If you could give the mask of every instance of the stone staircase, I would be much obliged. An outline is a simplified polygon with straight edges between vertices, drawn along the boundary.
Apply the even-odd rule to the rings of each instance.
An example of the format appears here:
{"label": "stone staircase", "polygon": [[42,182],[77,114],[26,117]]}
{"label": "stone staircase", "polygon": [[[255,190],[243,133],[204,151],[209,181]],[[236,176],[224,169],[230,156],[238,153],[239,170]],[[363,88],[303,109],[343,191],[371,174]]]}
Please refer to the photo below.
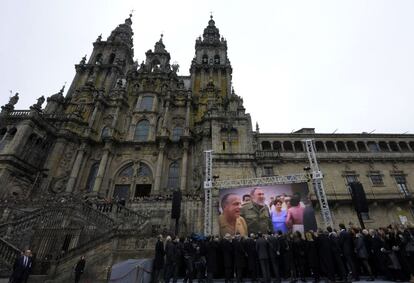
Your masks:
{"label": "stone staircase", "polygon": [[[138,213],[119,204],[112,204],[106,203],[99,199],[84,201],[72,196],[49,201],[41,208],[35,209],[31,212],[11,221],[0,223],[0,235],[4,235],[0,240],[0,270],[5,270],[0,276],[4,278],[5,274],[9,275],[14,261],[21,251],[28,247],[32,247],[34,238],[41,239],[64,233],[71,232],[69,228],[65,227],[65,223],[70,223],[74,220],[83,222],[82,235],[86,235],[79,238],[77,243],[61,254],[56,254],[49,258],[35,258],[37,269],[32,272],[40,275],[47,271],[50,282],[54,282],[55,278],[62,279],[71,274],[71,269],[82,254],[89,257],[88,263],[102,261],[102,255],[107,254],[105,258],[111,260],[110,254],[112,250],[112,241],[117,237],[148,234],[150,230],[149,217],[143,213]],[[112,265],[112,262],[106,262],[102,264]],[[103,273],[101,269],[94,272]],[[41,253],[39,249],[35,252]],[[45,271],[44,265],[48,267]],[[49,244],[54,245],[53,241]]]}

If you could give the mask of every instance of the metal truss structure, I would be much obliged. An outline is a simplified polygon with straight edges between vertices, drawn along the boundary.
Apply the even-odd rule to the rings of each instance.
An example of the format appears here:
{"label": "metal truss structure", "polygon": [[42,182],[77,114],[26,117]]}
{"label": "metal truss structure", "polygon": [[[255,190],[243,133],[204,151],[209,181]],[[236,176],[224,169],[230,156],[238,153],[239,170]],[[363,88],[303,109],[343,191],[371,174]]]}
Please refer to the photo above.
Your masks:
{"label": "metal truss structure", "polygon": [[233,188],[238,187],[259,186],[275,184],[283,184],[302,183],[308,181],[308,176],[304,173],[300,174],[296,174],[283,176],[274,176],[257,178],[247,179],[237,179],[233,180],[213,181],[213,188]]}
{"label": "metal truss structure", "polygon": [[332,218],[327,199],[324,188],[323,181],[323,175],[319,168],[319,166],[316,157],[316,151],[314,145],[313,139],[305,139],[303,141],[305,145],[309,161],[313,186],[314,191],[319,201],[322,216],[325,226],[333,226]]}
{"label": "metal truss structure", "polygon": [[316,153],[313,140],[311,139],[305,139],[303,141],[305,145],[310,165],[311,175],[307,173],[303,173],[281,176],[272,176],[268,177],[244,179],[226,180],[217,181],[213,180],[212,169],[212,159],[213,155],[212,150],[205,151],[205,156],[206,166],[204,187],[205,191],[205,210],[204,233],[206,235],[211,235],[212,231],[212,189],[214,188],[218,189],[255,186],[262,186],[276,184],[306,183],[312,179],[313,189],[319,201],[322,216],[325,226],[333,226],[332,218],[323,184],[323,175],[319,168],[319,167],[316,157]]}
{"label": "metal truss structure", "polygon": [[204,152],[205,154],[205,180],[204,184],[205,198],[205,207],[204,215],[205,219],[204,224],[204,235],[211,235],[212,231],[212,189],[213,187],[212,182],[213,178],[212,171],[212,150],[208,150]]}

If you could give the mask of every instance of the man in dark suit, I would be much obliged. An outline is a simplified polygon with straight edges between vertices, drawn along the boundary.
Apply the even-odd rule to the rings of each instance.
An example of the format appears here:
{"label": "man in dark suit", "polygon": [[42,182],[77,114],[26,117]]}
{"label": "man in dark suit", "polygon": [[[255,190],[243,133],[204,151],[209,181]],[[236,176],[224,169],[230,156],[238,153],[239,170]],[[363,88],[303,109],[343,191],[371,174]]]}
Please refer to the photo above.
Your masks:
{"label": "man in dark suit", "polygon": [[164,267],[164,257],[165,253],[163,239],[162,235],[158,235],[158,240],[155,247],[155,257],[153,263],[152,283],[153,282],[159,282],[159,278],[161,271]]}
{"label": "man in dark suit", "polygon": [[75,267],[75,283],[81,282],[80,281],[81,276],[84,272],[86,262],[85,257],[86,256],[81,256],[80,260],[77,263]]}
{"label": "man in dark suit", "polygon": [[256,248],[258,257],[264,280],[265,283],[270,283],[270,272],[269,265],[268,242],[260,232],[258,234],[258,238],[256,241]]}
{"label": "man in dark suit", "polygon": [[268,244],[270,261],[270,265],[273,272],[274,277],[275,277],[274,281],[275,283],[279,283],[281,282],[279,270],[280,245],[277,236],[276,232],[274,235],[270,234],[268,238]]}
{"label": "man in dark suit", "polygon": [[27,249],[24,253],[17,258],[13,266],[13,271],[9,281],[12,283],[20,283],[27,282],[32,266],[32,262],[31,251]]}
{"label": "man in dark suit", "polygon": [[223,256],[223,260],[225,272],[225,283],[231,282],[233,281],[234,267],[234,246],[232,240],[231,235],[227,233],[224,237],[221,242],[221,247]]}
{"label": "man in dark suit", "polygon": [[345,225],[341,223],[339,226],[340,230],[339,235],[339,242],[345,262],[347,266],[348,270],[351,274],[352,278],[357,281],[359,280],[359,277],[356,270],[353,257],[354,250],[353,241],[351,234],[345,229]]}
{"label": "man in dark suit", "polygon": [[234,241],[234,263],[236,274],[236,278],[238,283],[243,281],[243,271],[246,269],[247,265],[247,259],[246,244],[244,240],[241,236],[240,234],[236,234]]}

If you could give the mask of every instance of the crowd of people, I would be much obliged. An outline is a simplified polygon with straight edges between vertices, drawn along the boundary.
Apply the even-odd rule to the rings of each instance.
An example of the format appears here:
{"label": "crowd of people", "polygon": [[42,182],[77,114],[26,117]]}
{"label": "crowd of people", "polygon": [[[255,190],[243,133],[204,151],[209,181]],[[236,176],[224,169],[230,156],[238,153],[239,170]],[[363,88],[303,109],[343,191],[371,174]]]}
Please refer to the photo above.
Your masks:
{"label": "crowd of people", "polygon": [[223,237],[215,236],[203,237],[195,234],[185,238],[168,236],[164,239],[160,234],[155,249],[155,256],[152,276],[153,282],[177,282],[177,278],[184,278],[184,282],[191,282],[196,279],[200,282],[212,282],[216,278],[225,278],[225,282],[249,280],[253,282],[281,282],[282,278],[292,282],[312,280],[317,283],[323,278],[330,282],[340,281],[344,282],[359,281],[361,276],[372,282],[375,278],[393,281],[413,281],[414,269],[414,227],[391,226],[375,229],[362,229],[355,227],[346,227],[341,223],[338,230],[329,227],[325,230],[309,231],[303,233],[299,231],[284,233],[280,230],[275,233],[260,233],[243,236],[238,233],[233,236],[227,234]]}

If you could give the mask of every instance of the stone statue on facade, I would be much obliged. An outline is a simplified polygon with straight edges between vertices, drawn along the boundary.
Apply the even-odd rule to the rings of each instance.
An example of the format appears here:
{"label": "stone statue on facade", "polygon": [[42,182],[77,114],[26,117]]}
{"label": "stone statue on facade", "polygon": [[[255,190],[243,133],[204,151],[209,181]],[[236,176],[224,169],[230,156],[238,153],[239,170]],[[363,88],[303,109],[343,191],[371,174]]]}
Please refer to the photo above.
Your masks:
{"label": "stone statue on facade", "polygon": [[81,65],[85,65],[86,63],[86,59],[87,55],[86,55],[83,57],[82,58],[79,64]]}
{"label": "stone statue on facade", "polygon": [[31,108],[32,109],[39,111],[41,111],[42,107],[42,105],[45,101],[45,100],[44,96],[42,96],[37,99],[37,103],[33,104]]}
{"label": "stone statue on facade", "polygon": [[12,106],[16,105],[19,99],[19,94],[16,92],[14,96],[10,97],[9,102],[8,104]]}
{"label": "stone statue on facade", "polygon": [[19,99],[19,93],[16,92],[14,96],[10,97],[9,102],[5,105],[1,107],[2,111],[2,112],[6,112],[14,110],[14,107],[17,103]]}

